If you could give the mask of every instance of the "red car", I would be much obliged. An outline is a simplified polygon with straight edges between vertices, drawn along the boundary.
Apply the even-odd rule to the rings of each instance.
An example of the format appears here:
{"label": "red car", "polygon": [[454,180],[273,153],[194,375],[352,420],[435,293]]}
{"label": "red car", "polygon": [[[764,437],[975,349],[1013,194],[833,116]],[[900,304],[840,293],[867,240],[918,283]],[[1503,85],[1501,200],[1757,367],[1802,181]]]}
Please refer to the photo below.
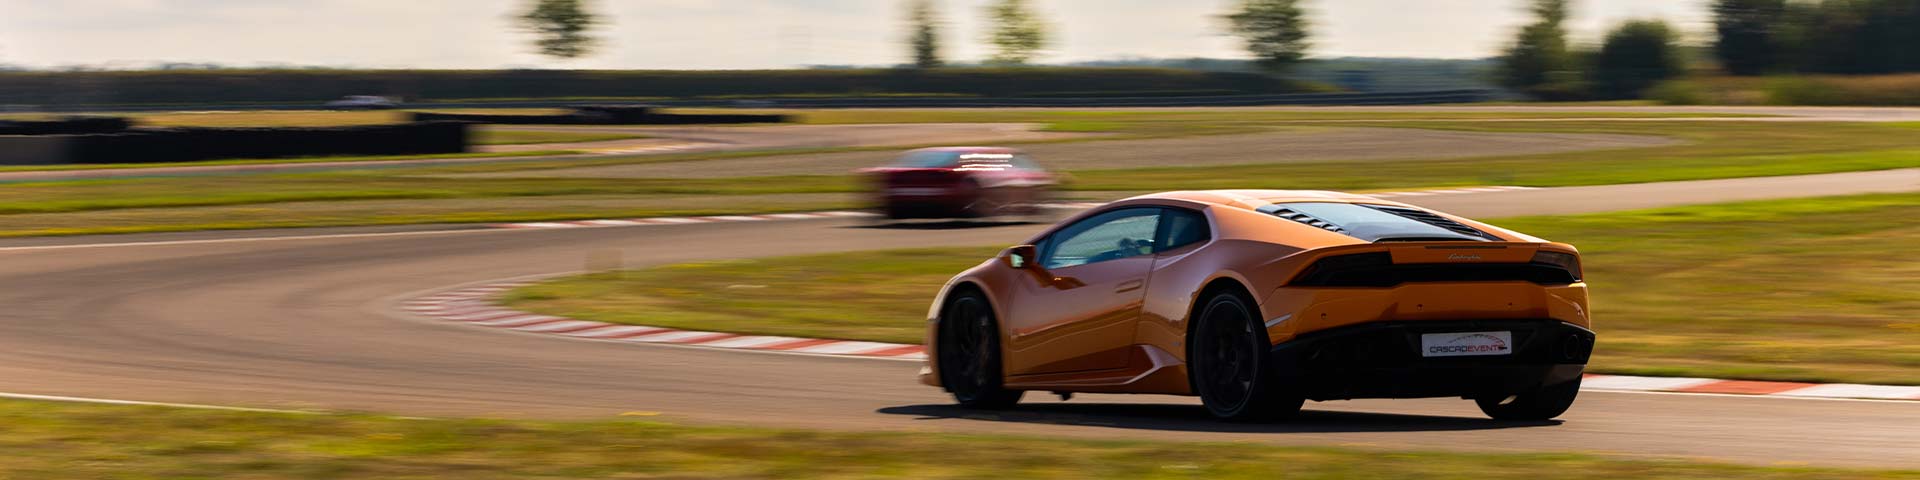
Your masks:
{"label": "red car", "polygon": [[893,219],[971,218],[1040,214],[1058,178],[1040,167],[1025,153],[1015,149],[992,147],[943,147],[916,150],[905,153],[888,166],[862,170],[874,178],[878,206],[887,217]]}

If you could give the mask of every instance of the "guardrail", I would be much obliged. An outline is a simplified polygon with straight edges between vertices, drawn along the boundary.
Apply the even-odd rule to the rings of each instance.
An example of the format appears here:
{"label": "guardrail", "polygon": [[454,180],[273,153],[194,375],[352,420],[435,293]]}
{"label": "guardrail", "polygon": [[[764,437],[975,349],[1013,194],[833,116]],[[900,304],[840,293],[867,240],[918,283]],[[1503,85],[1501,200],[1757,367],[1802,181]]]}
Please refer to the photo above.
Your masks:
{"label": "guardrail", "polygon": [[[687,99],[634,102],[672,107],[829,109],[834,108],[1077,108],[1154,107],[1211,107],[1314,105],[1407,105],[1484,102],[1499,98],[1495,90],[1475,89],[1413,92],[1296,94],[1175,97],[1105,97],[1071,98],[1015,97],[992,98],[978,97],[889,97],[724,99]],[[234,105],[57,105],[30,107],[26,109],[47,112],[117,112],[207,110],[317,110],[325,107],[312,104],[238,104]],[[548,101],[522,101],[518,102],[459,102],[406,104],[404,108],[419,109],[492,108],[567,108],[584,104],[608,102]]]}

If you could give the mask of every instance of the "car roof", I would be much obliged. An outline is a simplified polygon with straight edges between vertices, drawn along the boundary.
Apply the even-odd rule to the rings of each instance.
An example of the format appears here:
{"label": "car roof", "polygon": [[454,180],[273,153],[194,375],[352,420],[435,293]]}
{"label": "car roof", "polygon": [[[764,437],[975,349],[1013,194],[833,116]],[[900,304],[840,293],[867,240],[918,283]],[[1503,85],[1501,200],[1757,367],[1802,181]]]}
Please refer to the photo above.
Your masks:
{"label": "car roof", "polygon": [[1126,200],[1175,200],[1238,208],[1248,210],[1256,210],[1272,204],[1300,202],[1327,202],[1350,203],[1361,202],[1391,204],[1399,204],[1364,195],[1329,191],[1293,190],[1271,190],[1244,189],[1234,190],[1179,191],[1158,193],[1134,197]]}
{"label": "car roof", "polygon": [[1024,153],[1017,149],[1001,147],[977,147],[956,146],[952,147],[938,147],[917,149],[909,152],[949,152],[972,153],[1000,153],[1013,154]]}

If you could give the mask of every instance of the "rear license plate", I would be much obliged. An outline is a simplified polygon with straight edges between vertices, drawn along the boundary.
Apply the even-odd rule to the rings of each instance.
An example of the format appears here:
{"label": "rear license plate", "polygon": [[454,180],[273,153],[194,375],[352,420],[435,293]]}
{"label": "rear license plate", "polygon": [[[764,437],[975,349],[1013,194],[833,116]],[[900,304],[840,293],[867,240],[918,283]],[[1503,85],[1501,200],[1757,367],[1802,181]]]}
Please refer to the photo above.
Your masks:
{"label": "rear license plate", "polygon": [[1423,334],[1421,338],[1422,356],[1427,357],[1482,356],[1508,355],[1512,353],[1512,334],[1507,331],[1475,332]]}

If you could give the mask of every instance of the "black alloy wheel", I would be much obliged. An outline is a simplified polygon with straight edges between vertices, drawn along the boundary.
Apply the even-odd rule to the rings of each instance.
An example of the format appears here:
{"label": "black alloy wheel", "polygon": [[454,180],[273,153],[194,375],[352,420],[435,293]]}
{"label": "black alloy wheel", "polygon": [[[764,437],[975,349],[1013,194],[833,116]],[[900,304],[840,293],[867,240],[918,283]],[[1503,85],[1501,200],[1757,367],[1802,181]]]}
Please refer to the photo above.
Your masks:
{"label": "black alloy wheel", "polygon": [[1210,413],[1220,419],[1238,421],[1264,421],[1290,416],[1298,412],[1305,398],[1287,394],[1285,388],[1269,373],[1267,352],[1270,346],[1264,325],[1253,314],[1248,302],[1235,293],[1220,293],[1212,296],[1194,317],[1197,322],[1189,340],[1190,378],[1195,390]]}
{"label": "black alloy wheel", "polygon": [[993,312],[986,300],[977,292],[967,292],[959,295],[948,303],[942,314],[936,354],[942,384],[962,407],[989,409],[1007,408],[1017,403],[1025,392],[1003,389],[1003,382],[999,331]]}

